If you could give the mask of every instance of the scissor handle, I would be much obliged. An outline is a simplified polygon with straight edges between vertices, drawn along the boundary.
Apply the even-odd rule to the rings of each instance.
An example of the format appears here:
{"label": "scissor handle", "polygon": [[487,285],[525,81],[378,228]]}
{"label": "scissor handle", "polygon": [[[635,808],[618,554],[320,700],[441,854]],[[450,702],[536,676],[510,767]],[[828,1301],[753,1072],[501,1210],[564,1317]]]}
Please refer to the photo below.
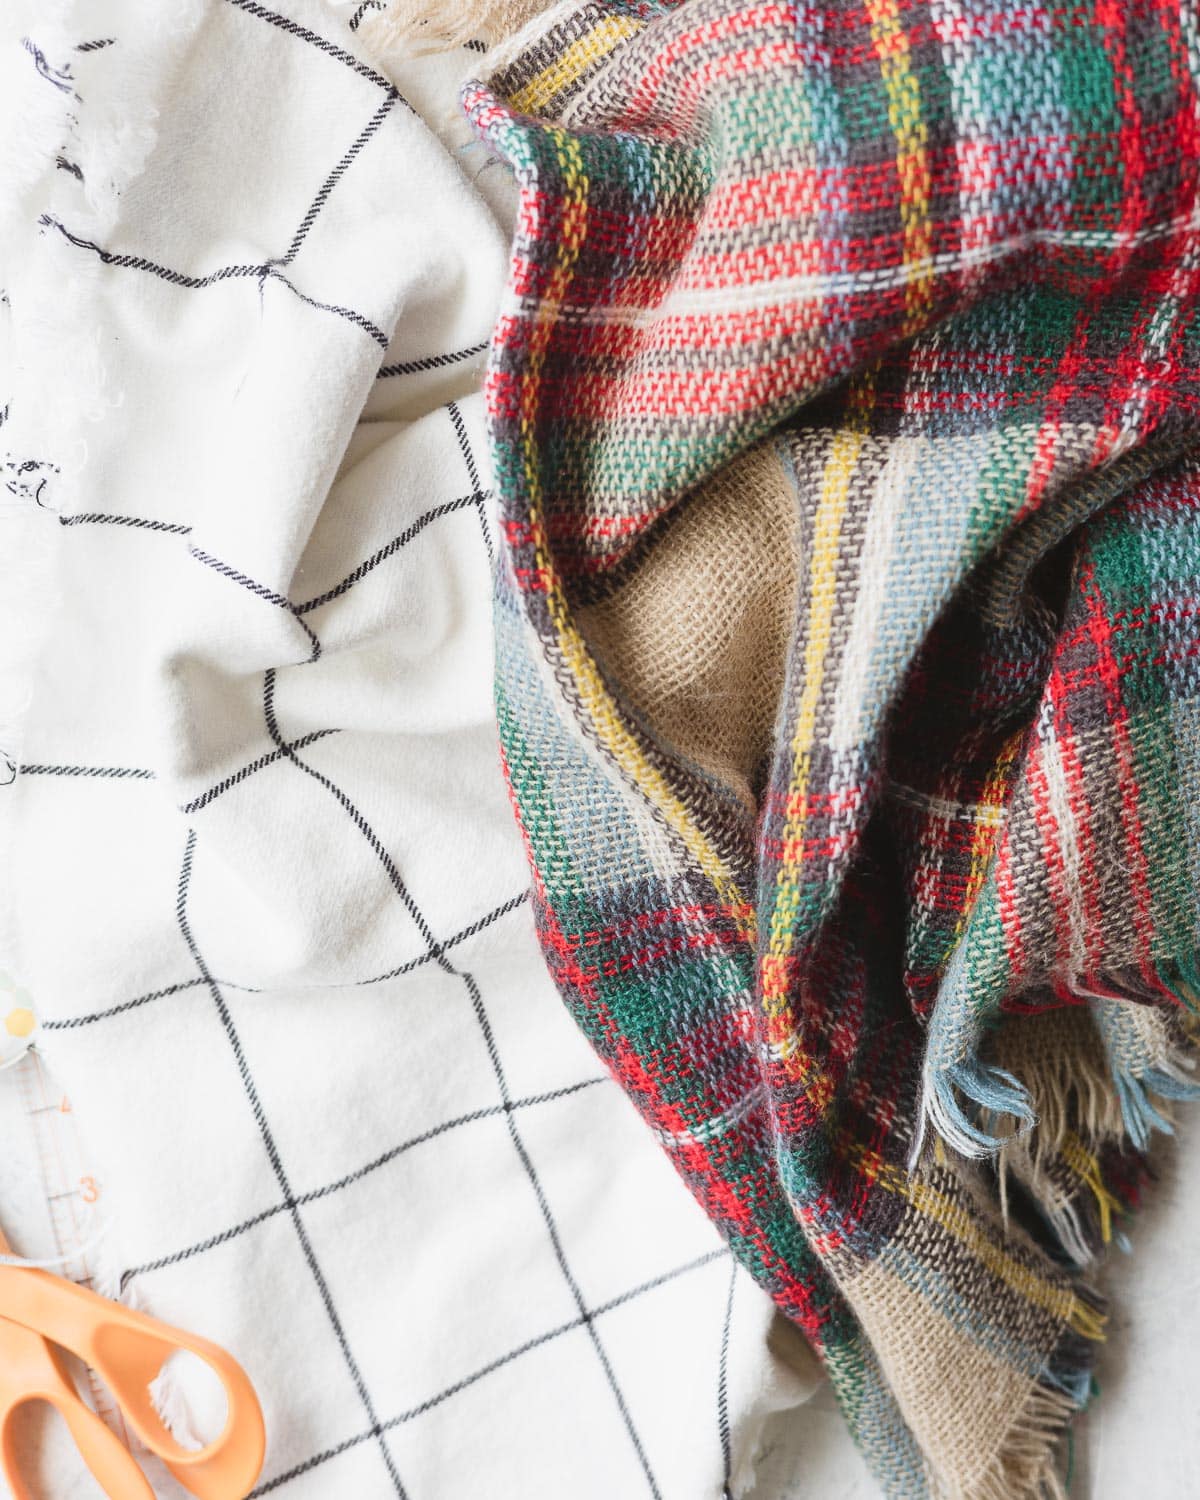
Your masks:
{"label": "scissor handle", "polygon": [[0,1318],[0,1465],[14,1500],[35,1500],[19,1470],[14,1415],[21,1407],[38,1402],[47,1403],[60,1413],[73,1437],[83,1460],[109,1500],[154,1500],[153,1489],[124,1444],[96,1413],[86,1406],[74,1388],[59,1351],[38,1334],[18,1324]]}
{"label": "scissor handle", "polygon": [[[198,1500],[244,1500],[259,1476],[265,1451],[265,1429],[260,1405],[252,1384],[240,1365],[221,1347],[39,1269],[0,1265],[0,1316],[20,1324],[79,1357],[97,1373],[115,1397],[136,1436]],[[197,1451],[184,1448],[170,1432],[153,1406],[148,1386],[172,1355],[183,1350],[203,1360],[220,1380],[227,1400],[227,1416],[221,1435]]]}

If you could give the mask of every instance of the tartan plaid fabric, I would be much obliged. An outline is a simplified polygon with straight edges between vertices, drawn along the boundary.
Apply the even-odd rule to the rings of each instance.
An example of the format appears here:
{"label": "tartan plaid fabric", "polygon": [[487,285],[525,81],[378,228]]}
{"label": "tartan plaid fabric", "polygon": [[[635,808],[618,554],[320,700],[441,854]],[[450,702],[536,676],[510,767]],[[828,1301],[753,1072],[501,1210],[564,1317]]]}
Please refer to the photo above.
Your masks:
{"label": "tartan plaid fabric", "polygon": [[[533,866],[540,939],[566,1002],[739,1256],[821,1351],[849,1422],[888,1495],[1003,1500],[1062,1493],[1055,1439],[1087,1394],[1104,1316],[1083,1272],[1140,1192],[1150,1131],[1168,1124],[1162,1100],[1188,1095],[1200,859],[1200,480],[1192,447],[1200,360],[1196,311],[1200,34],[1193,0],[1047,5],[1005,0],[835,0],[823,5],[587,1],[558,8],[463,95],[479,134],[514,169],[522,194],[507,300],[494,337],[487,389],[508,556],[497,601],[499,719],[510,784]],[[729,755],[680,734],[681,683],[659,671],[664,642],[627,607],[649,576],[674,578],[713,691],[692,706],[706,723],[752,718],[739,672],[719,678],[731,633],[758,646],[772,701],[765,743]],[[787,649],[773,662],[754,587],[784,555],[795,558]],[[737,513],[782,518],[752,535]]]}

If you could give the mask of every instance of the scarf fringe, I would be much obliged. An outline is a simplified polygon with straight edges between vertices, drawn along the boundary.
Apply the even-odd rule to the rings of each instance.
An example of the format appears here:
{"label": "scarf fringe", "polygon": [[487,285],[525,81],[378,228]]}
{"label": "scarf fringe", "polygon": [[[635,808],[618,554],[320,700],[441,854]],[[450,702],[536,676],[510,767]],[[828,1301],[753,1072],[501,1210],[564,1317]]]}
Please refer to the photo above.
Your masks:
{"label": "scarf fringe", "polygon": [[391,0],[388,4],[363,19],[360,30],[364,40],[370,47],[386,54],[397,53],[408,59],[416,56],[451,50],[472,41],[483,41],[489,48],[518,31],[533,17],[549,5],[551,0]]}
{"label": "scarf fringe", "polygon": [[[1035,1131],[1043,1137],[1033,1148],[1035,1161],[1056,1150],[1069,1128],[1081,1134],[1089,1151],[1125,1138],[1138,1150],[1145,1152],[1155,1131],[1172,1135],[1174,1127],[1166,1101],[1200,1100],[1200,1079],[1196,1075],[1200,1031],[1195,1022],[1197,998],[1194,961],[1162,966],[1158,971],[1160,990],[1155,996],[1142,986],[1116,985],[1103,998],[1139,1005],[1170,995],[1186,1017],[1182,1041],[1141,1069],[1119,1064],[1110,1057],[1091,1067],[1077,1052],[1056,1060],[1055,1069],[1039,1078],[1050,1085],[1036,1101],[1031,1088],[1007,1068],[982,1061],[976,1053],[946,1067],[927,1067],[920,1126],[913,1154],[913,1164],[921,1156],[927,1126],[952,1150],[967,1159],[995,1158]],[[1068,1127],[1072,1109],[1077,1110],[1077,1123]],[[1081,999],[1093,998],[1093,992],[1081,990]]]}
{"label": "scarf fringe", "polygon": [[963,1482],[949,1482],[942,1476],[930,1477],[931,1500],[1069,1500],[1066,1481],[1060,1470],[1061,1441],[1072,1419],[1089,1401],[1093,1387],[1091,1369],[1097,1341],[1103,1337],[1104,1315],[1100,1298],[1092,1289],[1080,1287],[1076,1293],[1077,1309],[1056,1350],[1016,1411],[1003,1438],[983,1472]]}
{"label": "scarf fringe", "polygon": [[1014,1421],[1004,1442],[979,1480],[958,1495],[947,1495],[944,1500],[1068,1500],[1067,1488],[1058,1470],[1059,1443],[1065,1428],[1079,1407],[1071,1396],[1038,1383],[1034,1386]]}
{"label": "scarf fringe", "polygon": [[[1049,1158],[1061,1153],[1069,1136],[1079,1136],[1093,1152],[1109,1142],[1119,1142],[1126,1129],[1119,1092],[1114,1086],[1114,1073],[1087,1013],[1078,1013],[1080,1026],[1077,1046],[1041,1046],[1032,1062],[1037,1078],[1036,1088],[1028,1078],[1025,1086],[1037,1126],[1020,1137],[1003,1139],[1000,1156],[1015,1154],[1018,1149],[1029,1153],[1033,1170],[1040,1170]],[[1026,1073],[1028,1069],[1010,1057],[1004,1058],[1010,1071]],[[1037,1019],[1031,1018],[1022,1025],[1038,1025]],[[993,1133],[1000,1134],[996,1120]]]}

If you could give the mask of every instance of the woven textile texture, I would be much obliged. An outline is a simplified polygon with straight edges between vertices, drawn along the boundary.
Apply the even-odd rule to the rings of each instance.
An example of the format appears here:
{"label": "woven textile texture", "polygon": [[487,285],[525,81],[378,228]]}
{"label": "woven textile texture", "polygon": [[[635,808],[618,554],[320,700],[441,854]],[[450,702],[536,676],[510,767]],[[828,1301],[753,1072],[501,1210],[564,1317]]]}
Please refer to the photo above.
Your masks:
{"label": "woven textile texture", "polygon": [[[269,1436],[257,1500],[714,1500],[753,1471],[767,1414],[803,1401],[820,1379],[809,1350],[727,1248],[563,1010],[534,937],[525,860],[503,782],[492,710],[492,569],[498,543],[479,378],[506,271],[511,184],[474,143],[454,101],[477,51],[383,62],[357,6],[313,0],[30,0],[0,6],[0,1068],[13,1058],[36,1014],[38,1065],[0,1071],[0,1228],[20,1255],[68,1259],[56,1269],[229,1348],[256,1384]],[[45,1406],[17,1429],[28,1496],[97,1500],[67,1427]],[[154,1390],[184,1440],[220,1432],[225,1400],[195,1363],[173,1362]],[[171,1475],[138,1451],[157,1500],[189,1500]],[[101,1389],[85,1386],[120,1436],[136,1445]],[[81,1162],[60,1147],[68,1121],[78,1122]]]}
{"label": "woven textile texture", "polygon": [[1189,1095],[1200,857],[1200,641],[1197,262],[1198,18],[1193,2],[1048,5],[999,0],[837,0],[821,5],[588,1],[563,5],[499,52],[462,99],[480,137],[513,168],[521,197],[506,300],[493,339],[486,391],[506,550],[497,603],[499,719],[510,784],[531,860],[540,939],[566,1003],[739,1256],[821,1352],[852,1429],[887,1495],[1009,1500],[1064,1493],[1057,1439],[1088,1393],[1105,1319],[1088,1268],[1139,1197],[1152,1131],[1169,1127],[1168,1101]]}

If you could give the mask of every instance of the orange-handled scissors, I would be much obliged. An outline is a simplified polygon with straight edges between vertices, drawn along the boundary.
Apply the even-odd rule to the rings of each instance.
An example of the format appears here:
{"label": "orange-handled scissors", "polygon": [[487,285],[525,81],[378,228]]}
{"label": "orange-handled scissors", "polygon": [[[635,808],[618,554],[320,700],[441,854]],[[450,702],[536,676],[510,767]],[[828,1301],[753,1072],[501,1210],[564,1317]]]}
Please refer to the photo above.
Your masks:
{"label": "orange-handled scissors", "polygon": [[[154,1500],[154,1491],[129,1451],[75,1390],[62,1351],[70,1351],[92,1368],[112,1393],[131,1429],[148,1450],[160,1458],[179,1483],[200,1500],[244,1500],[260,1475],[265,1448],[265,1430],[259,1401],[247,1375],[231,1356],[213,1343],[167,1325],[39,1268],[0,1264],[0,1464],[15,1500],[33,1500],[16,1467],[14,1414],[25,1403],[45,1400],[62,1415],[84,1460],[109,1500]],[[220,1379],[228,1404],[224,1429],[213,1442],[196,1451],[183,1448],[173,1437],[154,1408],[148,1387],[169,1357],[181,1350],[202,1358]],[[0,1233],[0,1253],[10,1253]]]}

